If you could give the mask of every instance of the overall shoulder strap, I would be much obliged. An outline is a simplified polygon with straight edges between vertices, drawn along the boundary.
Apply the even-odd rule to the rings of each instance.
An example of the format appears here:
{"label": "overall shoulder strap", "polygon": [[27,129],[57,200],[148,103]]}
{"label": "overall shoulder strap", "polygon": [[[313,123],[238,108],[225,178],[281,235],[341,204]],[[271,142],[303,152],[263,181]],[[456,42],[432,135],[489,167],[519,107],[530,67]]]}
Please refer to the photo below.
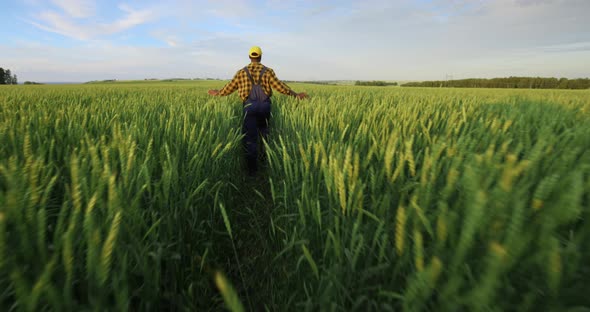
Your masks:
{"label": "overall shoulder strap", "polygon": [[251,82],[252,84],[256,84],[255,83],[249,71],[247,66],[245,67],[244,68],[245,73],[246,71],[247,76]]}
{"label": "overall shoulder strap", "polygon": [[262,82],[263,75],[264,75],[267,70],[267,69],[264,65],[260,73],[259,80],[259,84],[263,83]]}

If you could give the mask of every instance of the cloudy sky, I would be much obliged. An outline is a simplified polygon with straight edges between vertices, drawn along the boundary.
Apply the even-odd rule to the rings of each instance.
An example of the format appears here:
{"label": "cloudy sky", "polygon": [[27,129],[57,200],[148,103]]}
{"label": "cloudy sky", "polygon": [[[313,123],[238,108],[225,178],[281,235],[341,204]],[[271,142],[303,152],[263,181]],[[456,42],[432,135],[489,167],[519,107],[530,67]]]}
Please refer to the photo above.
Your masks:
{"label": "cloudy sky", "polygon": [[164,1],[140,0],[0,0],[0,66],[11,70],[18,75],[20,81],[67,81],[72,82],[107,79],[182,78],[210,77],[231,78],[237,69],[248,63],[247,52],[251,45],[260,45],[263,51],[263,63],[274,68],[281,80],[418,80],[454,78],[521,76],[590,77],[590,0],[364,0],[360,1],[334,0],[222,0],[210,1],[168,0]]}

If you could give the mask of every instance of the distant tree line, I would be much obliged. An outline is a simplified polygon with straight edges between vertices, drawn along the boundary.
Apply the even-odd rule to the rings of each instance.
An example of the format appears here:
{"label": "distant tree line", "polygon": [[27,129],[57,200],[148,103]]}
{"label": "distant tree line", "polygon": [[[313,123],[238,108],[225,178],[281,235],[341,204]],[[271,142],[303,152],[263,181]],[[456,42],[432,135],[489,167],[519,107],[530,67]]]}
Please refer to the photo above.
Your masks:
{"label": "distant tree line", "polygon": [[590,89],[590,78],[573,79],[561,78],[523,77],[510,77],[505,78],[479,79],[480,78],[458,80],[436,81],[411,82],[403,84],[404,87],[449,87],[472,88],[507,88],[530,89]]}
{"label": "distant tree line", "polygon": [[4,85],[7,84],[9,85],[16,84],[18,83],[16,74],[13,75],[10,69],[6,69],[6,70],[1,67],[0,68],[0,85]]}
{"label": "distant tree line", "polygon": [[310,84],[327,85],[337,85],[333,82],[327,81],[298,81],[288,80],[284,80],[285,83],[299,83]]}
{"label": "distant tree line", "polygon": [[117,82],[117,79],[108,79],[104,80],[94,80],[85,82],[85,84],[103,83],[105,83]]}
{"label": "distant tree line", "polygon": [[393,82],[377,81],[356,81],[354,85],[357,86],[397,86],[398,84],[397,82]]}

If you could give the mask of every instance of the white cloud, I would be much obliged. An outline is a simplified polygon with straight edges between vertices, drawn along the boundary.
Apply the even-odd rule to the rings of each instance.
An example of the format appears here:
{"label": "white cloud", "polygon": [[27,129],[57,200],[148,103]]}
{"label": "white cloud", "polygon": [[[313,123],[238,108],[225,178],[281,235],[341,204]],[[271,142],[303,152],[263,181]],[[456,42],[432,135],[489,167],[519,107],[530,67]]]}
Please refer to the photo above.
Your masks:
{"label": "white cloud", "polygon": [[157,12],[153,9],[149,9],[135,10],[125,5],[119,5],[119,9],[125,12],[126,16],[109,24],[98,24],[99,28],[104,34],[116,33],[138,25],[146,23],[153,20],[157,17]]}
{"label": "white cloud", "polygon": [[245,17],[249,17],[257,11],[254,5],[246,0],[209,0],[207,4],[202,6],[203,8],[207,8],[206,10],[208,13],[227,20],[235,20],[240,19]]}
{"label": "white cloud", "polygon": [[39,22],[35,21],[28,21],[29,23],[42,30],[59,34],[65,36],[81,40],[88,40],[92,36],[92,32],[85,28],[75,24],[71,19],[67,18],[60,14],[52,11],[47,11],[39,14],[38,19]]}
{"label": "white cloud", "polygon": [[577,42],[562,44],[552,45],[541,47],[540,47],[542,51],[549,52],[553,52],[557,53],[562,52],[569,52],[586,51],[590,51],[590,41],[586,41],[584,42]]}
{"label": "white cloud", "polygon": [[178,44],[175,40],[171,39],[168,39],[164,41],[169,45],[169,46],[174,47],[178,46]]}
{"label": "white cloud", "polygon": [[62,9],[66,13],[70,16],[76,18],[84,18],[89,17],[94,15],[96,10],[96,5],[94,1],[90,0],[51,0],[52,3]]}
{"label": "white cloud", "polygon": [[95,22],[92,20],[84,20],[80,21],[66,15],[52,11],[45,11],[37,14],[35,20],[28,20],[29,23],[40,29],[62,35],[68,37],[80,40],[90,40],[101,36],[108,35],[124,31],[135,26],[143,24],[157,19],[157,10],[153,8],[149,8],[137,10],[131,8],[125,5],[119,5],[119,9],[125,13],[123,17],[108,23]]}

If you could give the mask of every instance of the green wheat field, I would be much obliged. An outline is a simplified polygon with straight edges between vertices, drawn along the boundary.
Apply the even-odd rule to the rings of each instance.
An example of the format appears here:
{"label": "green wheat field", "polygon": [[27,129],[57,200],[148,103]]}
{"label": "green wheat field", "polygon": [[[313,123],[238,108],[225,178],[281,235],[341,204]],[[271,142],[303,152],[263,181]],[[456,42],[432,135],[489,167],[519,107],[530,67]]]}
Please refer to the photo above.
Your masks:
{"label": "green wheat field", "polygon": [[247,177],[242,156],[241,130],[242,110],[237,95],[221,98],[207,96],[206,89],[222,87],[223,82],[152,82],[51,86],[8,86],[0,88],[0,311],[200,311],[229,309],[243,311],[590,311],[590,91],[458,89],[292,85],[295,90],[308,92],[311,98],[305,102],[275,94],[266,162],[257,178]]}

